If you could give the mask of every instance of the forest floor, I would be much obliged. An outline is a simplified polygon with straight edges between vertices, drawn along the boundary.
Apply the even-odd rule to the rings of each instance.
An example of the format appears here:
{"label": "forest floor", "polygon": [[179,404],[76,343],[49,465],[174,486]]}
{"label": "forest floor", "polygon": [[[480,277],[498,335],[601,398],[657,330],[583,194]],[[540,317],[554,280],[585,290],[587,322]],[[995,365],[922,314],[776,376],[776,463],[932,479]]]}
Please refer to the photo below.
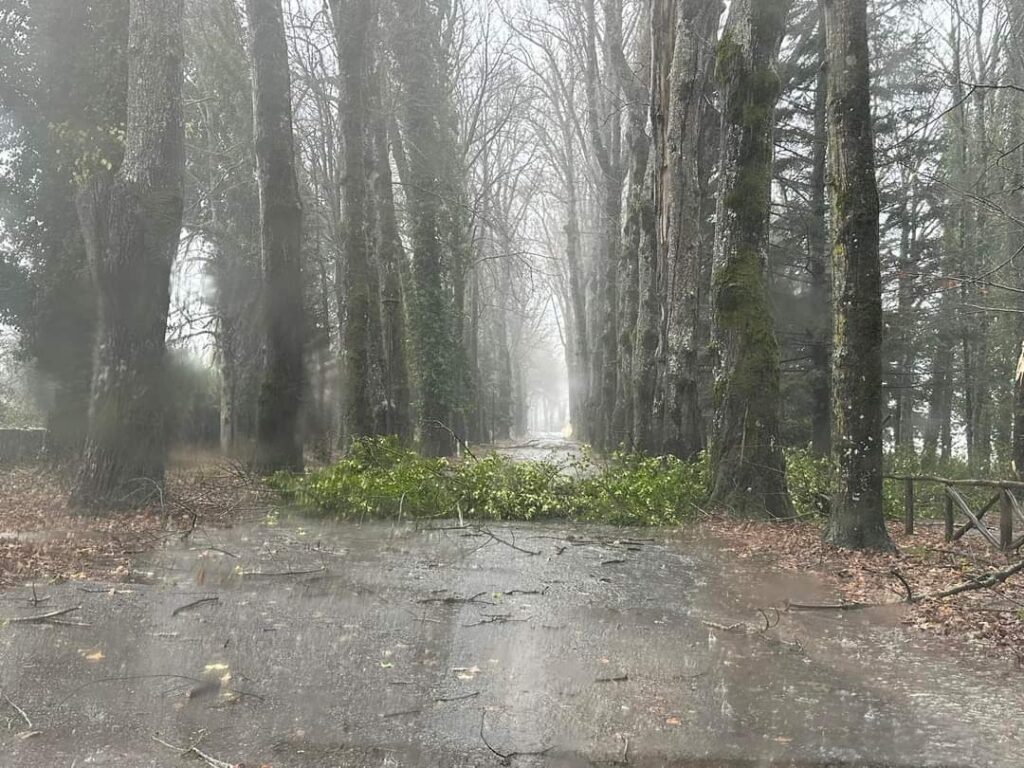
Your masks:
{"label": "forest floor", "polygon": [[838,602],[866,604],[903,604],[901,623],[970,646],[981,654],[1011,658],[1024,675],[1024,572],[995,587],[970,590],[948,598],[906,604],[907,598],[938,592],[1008,566],[1008,558],[995,550],[979,535],[971,533],[952,543],[944,541],[944,524],[940,521],[919,520],[916,534],[906,536],[901,523],[889,522],[889,533],[897,549],[896,553],[867,553],[844,551],[823,543],[820,522],[773,523],[736,521],[714,516],[703,524],[721,538],[726,549],[741,559],[757,559],[786,570],[815,574],[833,588]]}
{"label": "forest floor", "polygon": [[0,588],[35,582],[44,583],[74,579],[127,579],[134,558],[175,538],[184,537],[207,526],[220,527],[268,511],[277,496],[253,482],[238,467],[224,462],[198,462],[192,458],[175,462],[169,471],[165,496],[155,496],[142,509],[114,514],[81,514],[69,504],[69,479],[41,463],[0,467]]}

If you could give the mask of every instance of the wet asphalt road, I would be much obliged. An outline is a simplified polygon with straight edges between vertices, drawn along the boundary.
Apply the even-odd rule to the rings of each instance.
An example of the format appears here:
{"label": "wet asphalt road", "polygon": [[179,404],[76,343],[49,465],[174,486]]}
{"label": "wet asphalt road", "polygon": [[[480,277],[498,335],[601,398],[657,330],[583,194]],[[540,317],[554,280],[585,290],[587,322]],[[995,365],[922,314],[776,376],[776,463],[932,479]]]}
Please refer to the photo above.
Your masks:
{"label": "wet asphalt road", "polygon": [[760,766],[765,765],[1024,766],[1024,675],[998,662],[979,664],[900,626],[898,614],[886,611],[775,614],[768,606],[831,598],[815,579],[772,574],[754,561],[738,561],[709,538],[618,529],[523,525],[463,530],[384,524],[334,523],[284,516],[171,543],[140,563],[130,585],[66,584],[45,588],[46,604],[29,606],[25,589],[0,594],[0,617],[26,616],[81,605],[61,619],[89,625],[13,623],[0,627],[0,688],[31,722],[0,696],[0,767],[202,765],[155,740],[197,748],[212,758],[248,766]]}

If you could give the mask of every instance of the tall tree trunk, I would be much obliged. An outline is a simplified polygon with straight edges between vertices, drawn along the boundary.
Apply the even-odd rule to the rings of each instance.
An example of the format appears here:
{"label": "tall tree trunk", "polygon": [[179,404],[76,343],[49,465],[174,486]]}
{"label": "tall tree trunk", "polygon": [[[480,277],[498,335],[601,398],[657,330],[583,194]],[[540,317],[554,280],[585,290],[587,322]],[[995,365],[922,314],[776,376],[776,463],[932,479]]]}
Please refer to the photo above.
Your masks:
{"label": "tall tree trunk", "polygon": [[412,440],[413,432],[411,406],[412,396],[407,359],[406,340],[405,297],[403,283],[403,268],[407,258],[400,234],[393,192],[388,123],[383,114],[383,73],[379,63],[374,73],[372,96],[372,109],[377,116],[372,129],[374,190],[378,214],[376,218],[378,229],[376,237],[381,275],[382,332],[385,367],[385,389],[389,412],[388,431],[404,443]]}
{"label": "tall tree trunk", "polygon": [[566,200],[566,260],[569,288],[570,329],[568,328],[571,358],[569,387],[572,410],[570,417],[575,436],[584,440],[589,439],[589,415],[588,410],[590,399],[588,380],[591,353],[587,317],[587,303],[579,217],[578,182],[572,150],[574,143],[572,127],[568,117],[563,116],[561,126],[562,142],[566,154],[563,171]]}
{"label": "tall tree trunk", "polygon": [[789,5],[788,0],[733,0],[718,51],[716,73],[722,96],[722,154],[712,290],[713,339],[719,353],[716,381],[716,413],[710,452],[712,479],[711,500],[742,516],[790,517],[793,513],[779,438],[780,363],[765,279],[769,234],[774,112],[780,89],[777,61]]}
{"label": "tall tree trunk", "polygon": [[265,368],[259,397],[257,467],[265,473],[283,469],[300,470],[303,465],[302,442],[299,432],[299,417],[304,381],[303,351],[305,333],[301,255],[302,237],[302,214],[294,162],[290,74],[281,5],[281,0],[245,0],[249,23],[253,83],[254,133],[260,206],[261,247],[263,263]]}
{"label": "tall tree trunk", "polygon": [[423,453],[433,456],[450,455],[456,447],[450,431],[453,396],[452,372],[458,360],[454,331],[455,325],[452,298],[446,290],[443,279],[444,259],[442,236],[442,202],[437,193],[438,181],[445,179],[448,155],[442,136],[440,55],[435,10],[427,0],[395,3],[393,11],[394,30],[392,49],[396,62],[396,73],[403,92],[401,113],[406,152],[402,181],[406,190],[412,251],[411,290],[409,297],[412,345],[419,387],[419,433]]}
{"label": "tall tree trunk", "polygon": [[[649,183],[650,137],[646,129],[649,117],[652,26],[648,17],[646,25],[638,32],[637,57],[639,65],[635,74],[627,67],[625,56],[616,57],[628,104],[627,138],[629,151],[628,183],[622,241],[619,252],[618,319],[618,366],[613,431],[618,442],[628,448],[634,448],[637,400],[635,366],[641,362],[636,346],[640,304],[640,249],[649,236],[643,227],[651,225],[649,197],[651,193]],[[650,410],[650,403],[643,405]]]}
{"label": "tall tree trunk", "polygon": [[345,314],[342,325],[344,371],[343,376],[343,412],[348,440],[375,434],[383,427],[377,414],[384,399],[381,354],[379,281],[373,257],[373,232],[376,217],[370,197],[368,155],[370,151],[367,121],[369,100],[368,93],[372,54],[371,37],[377,13],[374,3],[367,0],[332,0],[330,4],[338,48],[341,77],[341,119],[345,168],[343,177]]}
{"label": "tall tree trunk", "polygon": [[899,451],[912,455],[916,452],[914,444],[915,366],[915,309],[913,303],[914,280],[911,274],[916,260],[916,203],[912,182],[904,200],[901,213],[901,241],[899,255],[897,315],[899,319],[898,370],[894,372],[892,380],[895,391],[896,408],[893,421],[893,442]]}
{"label": "tall tree trunk", "polygon": [[882,368],[881,364],[882,316],[879,246],[879,201],[875,170],[870,95],[866,0],[824,0],[828,89],[829,187],[832,206],[832,257],[835,311],[835,345],[833,369],[834,449],[838,470],[837,485],[825,538],[835,545],[857,549],[893,549],[885,526],[882,503]]}
{"label": "tall tree trunk", "polygon": [[177,250],[183,211],[184,141],[182,99],[183,53],[181,0],[133,0],[129,13],[128,118],[124,159],[117,173],[94,172],[82,187],[78,199],[78,211],[98,297],[98,316],[88,438],[74,493],[82,503],[121,502],[141,494],[148,496],[163,483],[166,455],[164,364],[170,270]]}
{"label": "tall tree trunk", "polygon": [[827,84],[824,62],[826,56],[824,23],[821,19],[818,32],[821,63],[816,81],[814,117],[814,139],[810,185],[810,205],[807,240],[810,279],[809,298],[811,317],[810,338],[812,451],[819,456],[828,456],[831,450],[831,408],[830,389],[831,367],[831,312],[828,264],[827,221],[825,193],[827,148],[826,109]]}
{"label": "tall tree trunk", "polygon": [[666,304],[661,356],[664,362],[662,448],[667,452],[684,458],[695,456],[703,447],[699,394],[698,351],[702,334],[700,306],[702,261],[707,254],[701,247],[701,155],[704,118],[708,110],[705,94],[712,67],[714,33],[721,13],[721,0],[698,0],[681,4],[668,0],[655,0],[653,22],[656,45],[652,116],[655,160],[654,187],[658,256]]}

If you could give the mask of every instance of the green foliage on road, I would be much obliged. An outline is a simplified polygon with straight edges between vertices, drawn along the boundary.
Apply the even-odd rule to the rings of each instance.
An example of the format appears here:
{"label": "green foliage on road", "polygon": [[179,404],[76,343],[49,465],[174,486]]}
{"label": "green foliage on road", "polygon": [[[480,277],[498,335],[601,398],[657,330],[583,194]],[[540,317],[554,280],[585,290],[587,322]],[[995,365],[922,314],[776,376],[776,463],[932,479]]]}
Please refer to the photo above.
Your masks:
{"label": "green foliage on road", "polygon": [[[709,479],[705,457],[693,461],[618,453],[600,462],[587,453],[563,462],[517,461],[496,454],[452,460],[423,457],[390,439],[375,438],[358,441],[344,458],[329,466],[300,475],[278,474],[270,482],[286,499],[310,511],[343,517],[463,518],[494,521],[564,519],[632,526],[677,525],[704,512]],[[829,477],[826,464],[801,452],[791,455],[789,468],[795,505],[801,514],[815,514]]]}

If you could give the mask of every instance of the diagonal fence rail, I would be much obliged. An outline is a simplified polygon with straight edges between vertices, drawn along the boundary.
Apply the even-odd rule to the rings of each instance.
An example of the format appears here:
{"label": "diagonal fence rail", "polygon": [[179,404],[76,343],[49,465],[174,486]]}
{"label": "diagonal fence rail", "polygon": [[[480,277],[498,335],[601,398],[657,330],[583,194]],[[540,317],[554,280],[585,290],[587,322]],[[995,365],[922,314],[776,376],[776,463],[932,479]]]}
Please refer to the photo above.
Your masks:
{"label": "diagonal fence rail", "polygon": [[[888,474],[885,479],[902,482],[904,490],[904,526],[906,534],[913,534],[915,522],[915,488],[920,484],[929,483],[943,486],[944,504],[945,537],[947,541],[957,541],[972,529],[977,531],[991,546],[1004,552],[1012,552],[1024,546],[1024,535],[1015,538],[1015,520],[1020,526],[1020,530],[1024,532],[1024,512],[1015,494],[1024,492],[1024,482],[1008,480],[968,479],[957,480],[931,475],[902,475]],[[985,488],[993,490],[993,495],[975,512],[959,489],[963,488]],[[988,513],[998,505],[999,509],[998,537],[994,534],[983,520]],[[967,521],[957,527],[956,522],[957,513]]]}

